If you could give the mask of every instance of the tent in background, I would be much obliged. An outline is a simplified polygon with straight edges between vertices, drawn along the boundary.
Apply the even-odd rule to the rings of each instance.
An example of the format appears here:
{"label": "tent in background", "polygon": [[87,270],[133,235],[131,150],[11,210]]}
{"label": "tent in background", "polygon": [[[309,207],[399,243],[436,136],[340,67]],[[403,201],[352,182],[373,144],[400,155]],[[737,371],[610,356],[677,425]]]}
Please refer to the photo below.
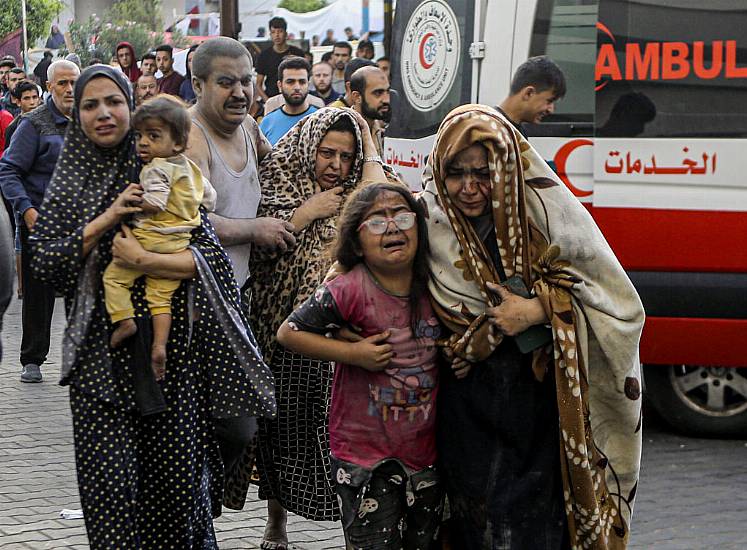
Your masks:
{"label": "tent in background", "polygon": [[[258,2],[247,0],[240,0],[239,9],[239,18],[242,25],[241,37],[246,40],[256,37],[258,27],[264,27],[269,35],[269,21],[272,16],[279,16],[285,18],[288,23],[288,32],[299,38],[301,31],[305,31],[305,38],[310,40],[313,35],[318,35],[322,41],[326,34],[327,29],[333,29],[338,40],[345,40],[344,28],[349,26],[354,29],[354,34],[359,35],[362,23],[362,2],[358,0],[330,0],[326,7],[316,11],[301,14],[292,12],[277,7],[279,0],[270,0]],[[369,29],[373,31],[382,31],[384,27],[384,21],[383,0],[369,0]]]}

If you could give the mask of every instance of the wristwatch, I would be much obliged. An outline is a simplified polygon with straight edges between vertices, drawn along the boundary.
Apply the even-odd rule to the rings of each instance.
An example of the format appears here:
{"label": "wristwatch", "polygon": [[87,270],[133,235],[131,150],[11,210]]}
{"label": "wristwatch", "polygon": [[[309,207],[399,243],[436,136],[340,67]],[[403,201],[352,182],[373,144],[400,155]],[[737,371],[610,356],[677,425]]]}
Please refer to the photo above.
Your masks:
{"label": "wristwatch", "polygon": [[380,155],[373,155],[371,156],[367,156],[363,158],[363,163],[370,162],[376,162],[383,165],[383,161]]}

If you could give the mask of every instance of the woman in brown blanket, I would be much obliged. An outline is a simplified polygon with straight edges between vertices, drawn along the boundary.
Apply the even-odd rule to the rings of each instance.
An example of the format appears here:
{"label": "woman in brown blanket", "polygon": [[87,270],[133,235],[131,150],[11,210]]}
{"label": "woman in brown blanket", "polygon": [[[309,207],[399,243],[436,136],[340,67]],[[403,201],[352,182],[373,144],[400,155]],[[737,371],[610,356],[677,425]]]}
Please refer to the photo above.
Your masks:
{"label": "woman in brown blanket", "polygon": [[443,376],[439,397],[439,461],[450,504],[452,541],[460,548],[497,549],[625,548],[627,541],[640,459],[640,372],[638,346],[644,313],[637,294],[590,215],[504,117],[489,107],[468,104],[451,111],[440,127],[429,162],[431,170],[421,199],[428,213],[432,299],[438,316],[454,334],[444,344],[448,353],[475,364],[464,379]]}
{"label": "woman in brown blanket", "polygon": [[[273,549],[287,548],[285,509],[312,520],[339,520],[337,500],[329,480],[329,443],[327,429],[327,414],[332,371],[330,363],[310,359],[282,348],[274,341],[277,329],[293,310],[307,299],[321,283],[332,262],[326,249],[336,235],[336,222],[345,198],[358,186],[367,181],[386,181],[386,177],[365,120],[351,109],[325,108],[298,122],[275,146],[259,166],[263,196],[257,215],[281,218],[293,224],[296,232],[296,246],[282,255],[271,255],[259,250],[253,252],[251,270],[252,276],[251,319],[258,329],[255,333],[266,362],[274,374],[279,407],[277,418],[260,424],[257,458],[261,496],[268,499],[269,517],[262,548]],[[248,484],[248,468],[244,468],[245,488]]]}

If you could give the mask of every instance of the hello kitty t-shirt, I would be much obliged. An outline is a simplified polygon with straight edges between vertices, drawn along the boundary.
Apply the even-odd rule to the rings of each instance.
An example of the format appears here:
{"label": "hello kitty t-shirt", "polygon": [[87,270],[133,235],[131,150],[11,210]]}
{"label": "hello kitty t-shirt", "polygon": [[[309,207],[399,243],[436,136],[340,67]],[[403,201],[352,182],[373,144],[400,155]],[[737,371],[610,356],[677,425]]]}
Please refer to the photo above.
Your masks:
{"label": "hello kitty t-shirt", "polygon": [[389,330],[391,334],[387,342],[392,346],[394,355],[386,370],[371,372],[356,366],[337,363],[333,381],[329,425],[331,454],[338,459],[369,468],[387,458],[397,458],[410,468],[421,470],[436,463],[435,429],[438,376],[436,340],[440,332],[439,323],[427,297],[423,297],[415,335],[411,328],[409,299],[389,294],[378,285],[364,264],[360,264],[352,270],[321,286],[288,320],[293,329],[327,335],[347,324],[360,328],[363,338]]}

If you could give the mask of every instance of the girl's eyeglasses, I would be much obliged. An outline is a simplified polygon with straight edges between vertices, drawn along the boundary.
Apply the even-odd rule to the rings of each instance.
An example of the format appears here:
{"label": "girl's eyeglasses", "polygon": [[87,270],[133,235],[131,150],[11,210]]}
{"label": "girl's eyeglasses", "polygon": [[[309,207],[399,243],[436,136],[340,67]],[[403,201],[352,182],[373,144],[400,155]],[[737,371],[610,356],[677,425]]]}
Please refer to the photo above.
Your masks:
{"label": "girl's eyeglasses", "polygon": [[414,226],[416,219],[416,213],[412,212],[403,212],[392,217],[378,216],[374,216],[363,222],[359,226],[357,230],[360,231],[365,225],[371,233],[375,235],[379,235],[383,234],[387,231],[389,224],[393,222],[398,229],[402,231],[408,230]]}

